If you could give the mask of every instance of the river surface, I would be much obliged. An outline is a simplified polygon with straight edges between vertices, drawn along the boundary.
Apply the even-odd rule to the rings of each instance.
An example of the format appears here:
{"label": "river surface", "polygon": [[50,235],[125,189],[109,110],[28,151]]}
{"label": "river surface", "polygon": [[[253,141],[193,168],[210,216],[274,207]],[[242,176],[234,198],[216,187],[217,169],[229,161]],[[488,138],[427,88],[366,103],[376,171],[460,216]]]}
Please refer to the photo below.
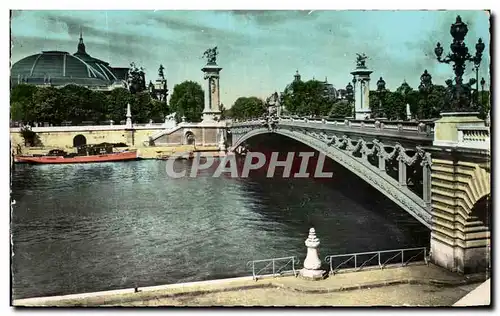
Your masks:
{"label": "river surface", "polygon": [[[244,179],[216,178],[208,176],[174,179],[166,176],[166,161],[145,160],[132,162],[70,165],[17,165],[12,176],[12,197],[15,201],[11,218],[13,250],[12,264],[13,298],[21,298],[86,292],[251,275],[251,271],[245,264],[251,260],[297,255],[303,261],[306,251],[304,243],[310,227],[314,226],[321,241],[320,257],[333,254],[411,247],[429,246],[429,231],[412,217],[379,193],[345,170],[339,170],[340,176],[329,180],[268,178],[256,176]],[[191,161],[178,161],[181,167],[190,168]]]}

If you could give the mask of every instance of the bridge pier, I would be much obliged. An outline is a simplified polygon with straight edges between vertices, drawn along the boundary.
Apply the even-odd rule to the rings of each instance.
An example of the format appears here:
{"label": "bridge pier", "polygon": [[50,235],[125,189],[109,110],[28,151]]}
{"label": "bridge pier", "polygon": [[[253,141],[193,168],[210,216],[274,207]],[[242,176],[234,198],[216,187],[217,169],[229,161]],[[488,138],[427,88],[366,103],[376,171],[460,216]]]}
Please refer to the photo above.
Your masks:
{"label": "bridge pier", "polygon": [[490,157],[489,147],[480,148],[473,142],[468,143],[461,141],[457,135],[462,131],[471,131],[473,135],[483,130],[479,119],[470,113],[452,116],[446,115],[436,122],[436,126],[434,146],[432,150],[431,187],[432,220],[431,237],[431,260],[436,264],[452,271],[460,273],[487,272],[490,266],[490,222],[491,204],[489,204],[490,194]]}

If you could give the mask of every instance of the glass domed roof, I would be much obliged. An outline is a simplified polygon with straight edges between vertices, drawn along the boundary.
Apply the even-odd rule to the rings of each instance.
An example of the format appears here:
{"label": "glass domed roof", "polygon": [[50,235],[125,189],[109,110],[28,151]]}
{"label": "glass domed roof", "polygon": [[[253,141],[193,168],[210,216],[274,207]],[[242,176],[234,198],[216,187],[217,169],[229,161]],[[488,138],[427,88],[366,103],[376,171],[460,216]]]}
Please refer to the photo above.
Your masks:
{"label": "glass domed roof", "polygon": [[108,63],[92,57],[86,53],[82,38],[80,36],[80,42],[78,46],[78,51],[73,55],[63,51],[46,51],[23,58],[12,65],[10,78],[12,84],[20,83],[37,84],[49,83],[53,85],[61,85],[74,84],[86,86],[108,86],[120,80],[116,76],[113,70]]}

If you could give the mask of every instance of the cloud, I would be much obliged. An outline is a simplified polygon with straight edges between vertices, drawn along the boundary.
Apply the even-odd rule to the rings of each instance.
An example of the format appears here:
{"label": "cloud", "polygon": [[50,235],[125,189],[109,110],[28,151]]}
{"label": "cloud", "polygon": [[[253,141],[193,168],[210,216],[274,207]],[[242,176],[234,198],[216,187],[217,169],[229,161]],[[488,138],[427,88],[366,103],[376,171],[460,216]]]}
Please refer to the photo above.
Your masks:
{"label": "cloud", "polygon": [[275,11],[267,10],[233,10],[228,12],[237,17],[244,19],[248,19],[260,25],[271,25],[278,24],[300,20],[314,20],[318,15],[313,13],[309,10],[279,10]]}

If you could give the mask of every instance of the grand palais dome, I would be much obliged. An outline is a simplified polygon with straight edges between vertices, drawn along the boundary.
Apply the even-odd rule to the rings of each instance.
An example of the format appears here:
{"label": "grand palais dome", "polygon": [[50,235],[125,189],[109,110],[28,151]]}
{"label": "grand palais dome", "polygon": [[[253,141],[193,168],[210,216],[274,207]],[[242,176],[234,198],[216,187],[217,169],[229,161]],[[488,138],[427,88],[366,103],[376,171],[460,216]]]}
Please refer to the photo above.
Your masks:
{"label": "grand palais dome", "polygon": [[61,86],[72,84],[98,90],[110,90],[117,87],[124,87],[124,83],[126,79],[128,68],[116,68],[110,67],[108,63],[90,56],[85,50],[85,46],[81,34],[76,54],[60,51],[44,51],[41,53],[29,56],[22,59],[12,65],[10,78],[11,86],[22,84]]}

